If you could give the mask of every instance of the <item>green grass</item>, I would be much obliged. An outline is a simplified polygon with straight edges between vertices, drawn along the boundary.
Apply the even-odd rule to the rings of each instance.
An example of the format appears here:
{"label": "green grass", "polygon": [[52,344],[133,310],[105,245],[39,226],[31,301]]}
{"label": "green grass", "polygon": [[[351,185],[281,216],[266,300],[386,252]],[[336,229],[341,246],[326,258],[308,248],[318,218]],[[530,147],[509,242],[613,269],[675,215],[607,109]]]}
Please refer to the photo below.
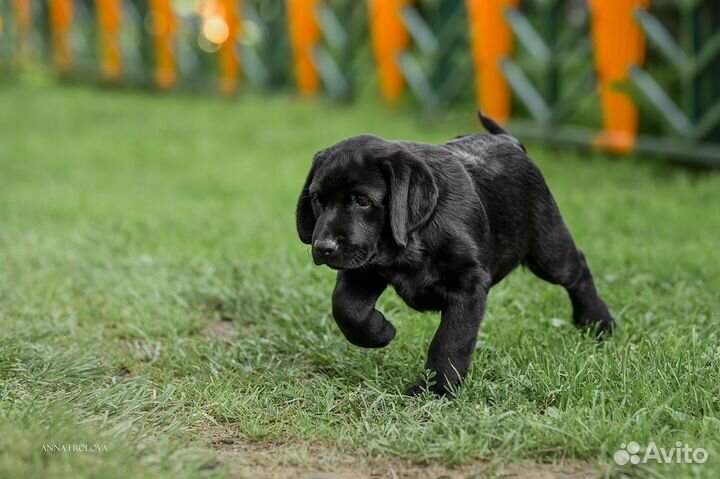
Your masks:
{"label": "green grass", "polygon": [[[333,272],[314,266],[294,230],[294,204],[314,151],[361,130],[389,137],[439,142],[475,127],[470,116],[422,124],[408,113],[370,104],[348,108],[281,97],[244,96],[237,101],[74,88],[2,85],[0,89],[0,477],[223,477],[237,473],[235,461],[215,440],[265,447],[282,456],[282,450],[298,444],[323,451],[326,467],[332,469],[333,457],[351,456],[366,461],[400,460],[451,467],[483,463],[491,475],[502,464],[572,461],[600,474],[718,477],[720,470],[720,349],[718,342],[720,295],[720,176],[632,159],[611,159],[589,153],[528,148],[542,168],[579,246],[585,251],[600,290],[621,325],[613,339],[599,345],[572,327],[565,292],[519,270],[492,291],[472,370],[456,400],[402,397],[401,391],[418,376],[438,317],[411,311],[389,290],[379,304],[398,329],[398,338],[385,350],[361,350],[346,343],[329,316]],[[611,457],[620,444],[631,440],[672,448],[677,440],[709,450],[709,461],[701,466],[615,467]],[[103,444],[108,452],[43,452],[43,444]],[[317,459],[300,457],[289,462],[292,468]]]}

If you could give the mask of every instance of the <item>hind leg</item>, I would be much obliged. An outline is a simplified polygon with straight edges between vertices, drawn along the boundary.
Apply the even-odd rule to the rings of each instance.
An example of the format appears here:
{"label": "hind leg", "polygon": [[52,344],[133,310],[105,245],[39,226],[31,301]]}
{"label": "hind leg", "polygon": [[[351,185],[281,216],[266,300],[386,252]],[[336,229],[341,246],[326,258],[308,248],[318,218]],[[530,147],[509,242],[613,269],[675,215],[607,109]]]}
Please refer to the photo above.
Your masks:
{"label": "hind leg", "polygon": [[598,335],[610,333],[614,326],[614,321],[605,303],[599,296],[583,253],[577,249],[567,228],[558,214],[554,214],[551,218],[546,218],[541,231],[537,234],[536,241],[531,247],[525,263],[533,273],[542,279],[554,284],[559,284],[565,288],[571,300],[573,312],[573,321],[578,326],[595,328]]}

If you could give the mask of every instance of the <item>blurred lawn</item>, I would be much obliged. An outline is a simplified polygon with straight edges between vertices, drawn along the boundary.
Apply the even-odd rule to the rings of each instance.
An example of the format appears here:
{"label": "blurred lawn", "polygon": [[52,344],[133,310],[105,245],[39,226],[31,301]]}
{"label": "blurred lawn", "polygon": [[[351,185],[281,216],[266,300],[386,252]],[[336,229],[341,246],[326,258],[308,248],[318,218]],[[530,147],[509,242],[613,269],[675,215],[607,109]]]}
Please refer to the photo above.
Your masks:
{"label": "blurred lawn", "polygon": [[[439,142],[475,127],[471,116],[424,125],[407,113],[373,105],[346,108],[279,97],[246,96],[237,101],[74,88],[1,86],[0,99],[0,477],[186,477],[240,474],[249,446],[269,448],[267,471],[278,465],[332,469],[347,455],[367,461],[401,460],[455,467],[475,463],[491,475],[501,463],[572,461],[597,474],[719,477],[720,469],[720,349],[718,342],[720,274],[720,176],[629,159],[610,159],[587,153],[557,152],[530,145],[531,155],[541,166],[579,245],[586,253],[601,290],[622,328],[613,339],[599,346],[571,327],[565,293],[519,270],[492,292],[472,372],[456,401],[404,398],[399,394],[419,373],[438,318],[413,312],[388,291],[380,305],[398,328],[398,338],[384,351],[359,350],[345,342],[329,315],[333,273],[313,266],[294,229],[294,204],[314,151],[363,130],[387,137]],[[705,466],[611,467],[614,450],[629,440],[672,448],[678,440],[710,451]],[[43,453],[43,444],[106,444],[107,453]]]}

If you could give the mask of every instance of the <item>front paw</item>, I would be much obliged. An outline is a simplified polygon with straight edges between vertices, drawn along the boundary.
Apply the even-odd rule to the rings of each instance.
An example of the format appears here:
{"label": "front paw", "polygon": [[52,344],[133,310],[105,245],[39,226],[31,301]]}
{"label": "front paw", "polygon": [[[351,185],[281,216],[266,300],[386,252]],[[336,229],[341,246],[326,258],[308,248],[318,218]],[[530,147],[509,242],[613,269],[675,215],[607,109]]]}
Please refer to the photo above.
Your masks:
{"label": "front paw", "polygon": [[343,332],[349,342],[356,346],[367,348],[382,348],[388,345],[394,338],[396,334],[396,329],[391,323],[383,318],[382,322],[377,331],[349,330],[343,329]]}
{"label": "front paw", "polygon": [[405,390],[405,395],[412,397],[416,397],[428,392],[441,397],[447,397],[452,398],[454,395],[450,389],[444,385],[432,381],[428,383],[425,379],[420,379]]}

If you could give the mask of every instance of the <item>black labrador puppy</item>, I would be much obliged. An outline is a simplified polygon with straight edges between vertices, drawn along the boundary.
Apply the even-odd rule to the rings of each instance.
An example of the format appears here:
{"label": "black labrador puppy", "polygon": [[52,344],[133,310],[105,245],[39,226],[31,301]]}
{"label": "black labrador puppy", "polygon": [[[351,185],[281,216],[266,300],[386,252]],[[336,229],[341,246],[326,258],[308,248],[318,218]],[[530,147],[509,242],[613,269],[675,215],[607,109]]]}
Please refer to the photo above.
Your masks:
{"label": "black labrador puppy", "polygon": [[427,389],[444,396],[468,373],[489,289],[522,263],[541,279],[565,287],[572,303],[574,324],[594,327],[598,334],[609,333],[615,322],[597,291],[583,253],[577,249],[538,167],[530,160],[521,144],[490,119],[480,114],[480,120],[489,134],[469,134],[440,145],[387,140],[371,135],[358,135],[342,141],[316,154],[297,205],[297,228],[301,242],[312,245],[313,262],[338,270],[332,301],[333,316],[342,333],[353,345],[369,348],[385,347],[395,336],[395,328],[375,307],[376,301],[389,284],[393,286],[400,297],[413,309],[441,311],[441,322],[430,345],[426,367],[435,374],[433,384],[418,381],[406,391],[413,396]]}

